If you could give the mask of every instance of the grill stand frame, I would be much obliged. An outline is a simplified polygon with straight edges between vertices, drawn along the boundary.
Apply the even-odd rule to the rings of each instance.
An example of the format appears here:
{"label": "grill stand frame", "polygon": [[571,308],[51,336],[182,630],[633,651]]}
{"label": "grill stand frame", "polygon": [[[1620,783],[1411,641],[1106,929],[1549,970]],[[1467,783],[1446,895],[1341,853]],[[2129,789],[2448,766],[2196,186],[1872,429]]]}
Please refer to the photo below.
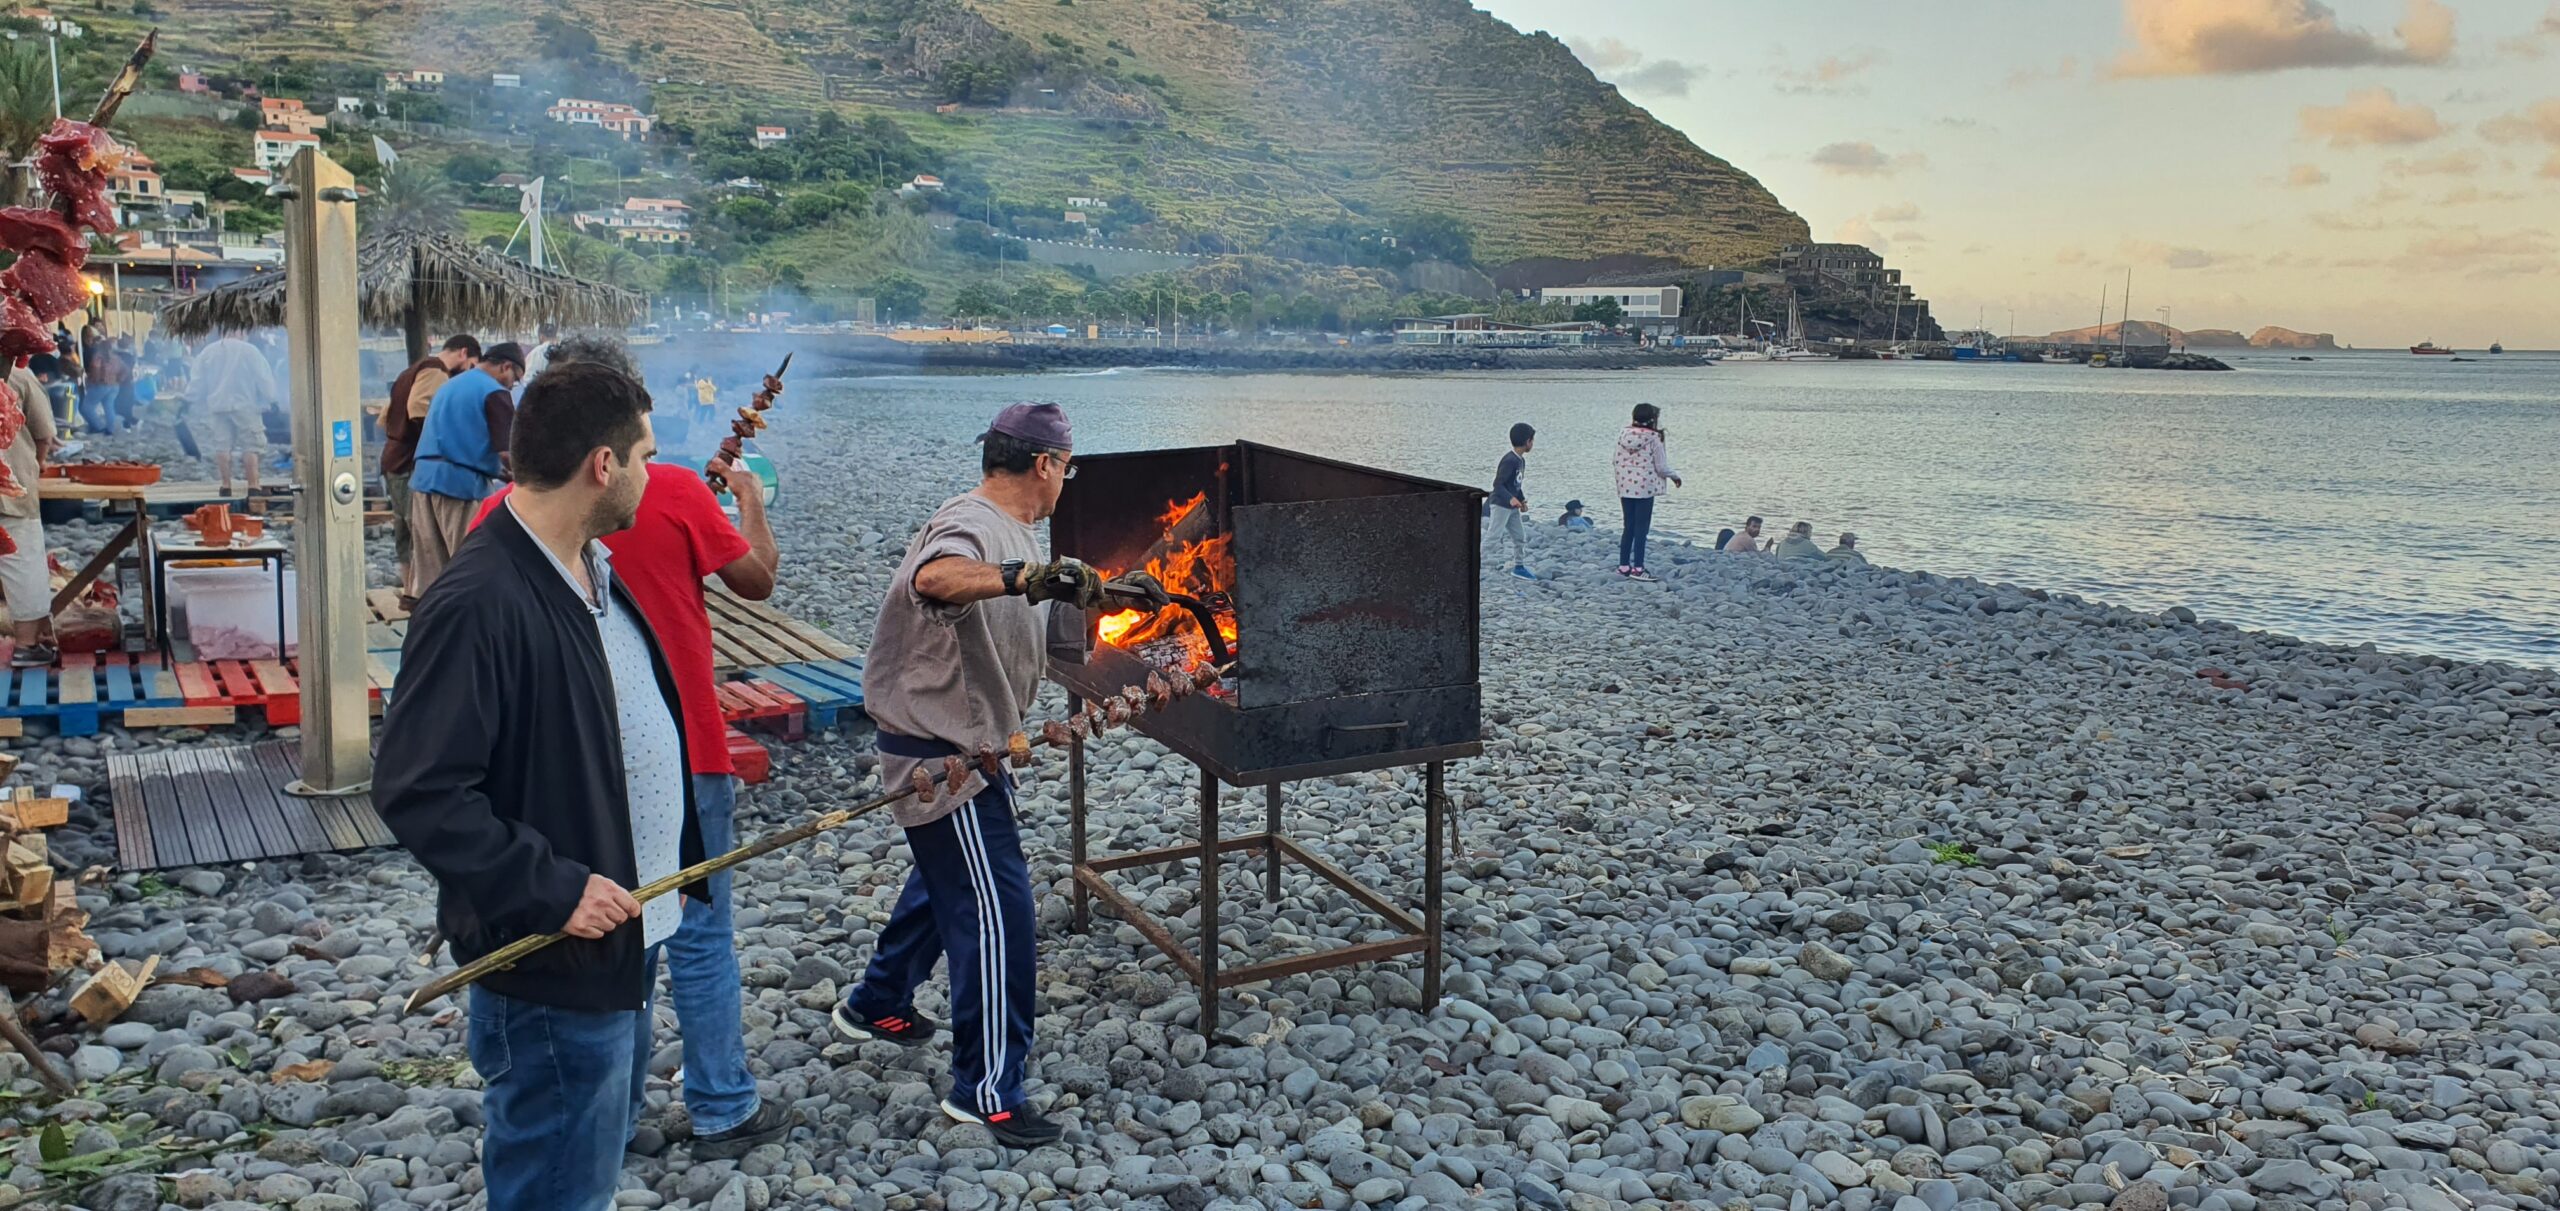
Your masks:
{"label": "grill stand frame", "polygon": [[[1219,825],[1220,778],[1195,758],[1199,787],[1199,842],[1095,858],[1089,850],[1085,740],[1077,738],[1069,744],[1073,889],[1071,923],[1079,934],[1090,931],[1092,900],[1098,899],[1155,945],[1191,979],[1200,994],[1199,1032],[1216,1040],[1222,990],[1294,974],[1352,966],[1418,952],[1423,955],[1422,997],[1426,1011],[1440,1003],[1444,948],[1444,891],[1446,860],[1459,847],[1454,805],[1445,791],[1445,757],[1425,760],[1425,831],[1422,916],[1418,918],[1285,834],[1281,819],[1284,779],[1266,782],[1266,822],[1263,831],[1222,838]],[[1279,901],[1281,862],[1296,861],[1381,917],[1399,936],[1254,963],[1231,969],[1222,967],[1219,951],[1222,857],[1228,852],[1259,850],[1264,858],[1266,900]],[[1201,945],[1195,951],[1113,885],[1107,875],[1127,868],[1197,860],[1200,866]],[[1069,713],[1082,709],[1083,695],[1069,694]]]}

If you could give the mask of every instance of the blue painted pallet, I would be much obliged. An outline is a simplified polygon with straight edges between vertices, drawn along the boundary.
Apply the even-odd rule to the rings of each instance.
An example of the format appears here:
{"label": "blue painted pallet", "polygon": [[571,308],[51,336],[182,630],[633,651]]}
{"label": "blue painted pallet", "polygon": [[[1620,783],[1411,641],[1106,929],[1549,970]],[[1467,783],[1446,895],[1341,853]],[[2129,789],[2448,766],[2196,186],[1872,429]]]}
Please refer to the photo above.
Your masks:
{"label": "blue painted pallet", "polygon": [[857,658],[760,667],[752,670],[753,675],[778,686],[800,697],[808,706],[808,725],[815,730],[835,726],[839,712],[862,706],[862,662]]}
{"label": "blue painted pallet", "polygon": [[98,733],[102,712],[184,706],[174,678],[155,656],[130,657],[120,652],[65,655],[59,668],[10,669],[0,687],[0,718],[53,717],[63,736],[86,736]]}

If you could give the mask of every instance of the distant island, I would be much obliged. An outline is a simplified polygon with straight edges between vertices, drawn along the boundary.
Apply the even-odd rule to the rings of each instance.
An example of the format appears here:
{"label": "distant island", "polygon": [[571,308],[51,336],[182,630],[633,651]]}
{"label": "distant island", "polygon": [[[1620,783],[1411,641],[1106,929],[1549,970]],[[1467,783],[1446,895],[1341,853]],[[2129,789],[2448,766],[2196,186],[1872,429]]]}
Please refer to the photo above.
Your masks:
{"label": "distant island", "polygon": [[2043,340],[2064,344],[2087,344],[2168,345],[2190,348],[2243,348],[2334,351],[2339,348],[2332,333],[2307,333],[2275,326],[2265,326],[2245,336],[2235,330],[2219,329],[2180,330],[2155,322],[2139,320],[2051,332]]}

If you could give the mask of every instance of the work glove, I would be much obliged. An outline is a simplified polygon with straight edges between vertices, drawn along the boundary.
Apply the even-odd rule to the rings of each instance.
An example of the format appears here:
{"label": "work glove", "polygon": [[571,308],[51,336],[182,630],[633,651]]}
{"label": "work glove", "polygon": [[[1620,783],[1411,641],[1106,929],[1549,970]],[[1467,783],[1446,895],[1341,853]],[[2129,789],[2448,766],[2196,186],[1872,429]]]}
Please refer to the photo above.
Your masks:
{"label": "work glove", "polygon": [[1017,578],[1023,595],[1028,602],[1061,601],[1088,611],[1099,609],[1105,604],[1104,578],[1096,570],[1076,559],[1063,557],[1054,560],[1027,563]]}
{"label": "work glove", "polygon": [[1170,594],[1155,576],[1143,570],[1135,570],[1113,578],[1106,585],[1107,603],[1150,612],[1159,611],[1171,603]]}

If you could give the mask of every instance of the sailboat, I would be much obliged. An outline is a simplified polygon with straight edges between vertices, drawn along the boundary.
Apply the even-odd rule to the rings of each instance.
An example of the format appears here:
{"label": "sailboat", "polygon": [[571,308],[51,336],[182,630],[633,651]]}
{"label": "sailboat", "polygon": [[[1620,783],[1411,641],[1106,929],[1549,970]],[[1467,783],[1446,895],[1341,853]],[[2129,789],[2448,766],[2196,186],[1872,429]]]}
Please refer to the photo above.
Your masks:
{"label": "sailboat", "polygon": [[1757,362],[1771,360],[1764,341],[1755,340],[1749,333],[1749,328],[1754,322],[1749,318],[1747,294],[1737,294],[1739,308],[1735,338],[1741,347],[1726,353],[1722,360],[1730,362]]}
{"label": "sailboat", "polygon": [[1897,296],[1889,336],[1889,346],[1877,354],[1879,360],[1911,360],[1916,356],[1902,341],[1899,324],[1900,313],[1903,306],[1903,300]]}
{"label": "sailboat", "polygon": [[1807,350],[1802,346],[1802,325],[1798,301],[1791,292],[1789,303],[1787,340],[1782,344],[1774,346],[1769,351],[1770,360],[1783,362],[1836,361],[1836,356]]}

